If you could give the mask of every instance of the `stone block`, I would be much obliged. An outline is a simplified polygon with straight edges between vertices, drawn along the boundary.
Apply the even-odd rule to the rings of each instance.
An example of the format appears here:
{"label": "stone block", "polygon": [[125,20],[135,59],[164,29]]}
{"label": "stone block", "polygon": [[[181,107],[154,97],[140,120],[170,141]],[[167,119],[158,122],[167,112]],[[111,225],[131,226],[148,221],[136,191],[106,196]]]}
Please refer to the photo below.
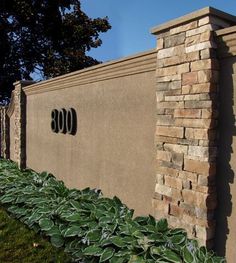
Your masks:
{"label": "stone block", "polygon": [[199,18],[198,25],[200,27],[206,24],[210,24],[210,17],[208,16],[206,17],[204,17],[200,19]]}
{"label": "stone block", "polygon": [[199,71],[198,72],[198,79],[199,83],[206,83],[208,82],[217,83],[219,79],[219,75],[218,71],[212,70],[201,70]]}
{"label": "stone block", "polygon": [[161,126],[157,126],[156,129],[156,134],[159,135],[168,136],[170,137],[183,138],[184,132],[184,128],[180,127]]}
{"label": "stone block", "polygon": [[212,16],[210,18],[209,16],[210,22],[210,23],[215,25],[219,27],[217,28],[224,28],[229,27],[231,26],[230,22],[228,22],[218,17]]}
{"label": "stone block", "polygon": [[207,24],[191,30],[188,30],[186,33],[186,37],[190,37],[191,36],[200,34],[207,31],[213,31],[217,29],[218,29],[218,27],[210,24]]}
{"label": "stone block", "polygon": [[207,69],[219,69],[219,66],[216,60],[212,59],[204,59],[202,60],[191,62],[191,71],[195,71]]}
{"label": "stone block", "polygon": [[183,214],[183,208],[180,207],[176,205],[172,204],[170,204],[170,209],[169,214],[177,217],[180,219],[182,218]]}
{"label": "stone block", "polygon": [[183,158],[184,158],[182,153],[178,153],[172,152],[172,159],[171,159],[173,163],[174,164],[182,168],[183,164]]}
{"label": "stone block", "polygon": [[185,45],[186,47],[194,45],[200,42],[200,34],[192,36],[186,38]]}
{"label": "stone block", "polygon": [[217,156],[217,148],[215,147],[211,147],[195,146],[189,146],[188,153],[189,156],[194,156],[202,158],[215,157]]}
{"label": "stone block", "polygon": [[187,189],[190,190],[191,188],[191,184],[192,186],[191,181],[187,180],[184,180],[183,183],[183,189]]}
{"label": "stone block", "polygon": [[201,186],[208,186],[215,185],[215,175],[204,175],[200,174],[199,173],[198,178],[197,184]]}
{"label": "stone block", "polygon": [[165,101],[183,101],[184,97],[183,95],[178,95],[180,96],[165,96]]}
{"label": "stone block", "polygon": [[173,109],[178,108],[184,108],[184,102],[182,101],[183,102],[179,101],[181,102],[161,102],[157,104],[157,108]]}
{"label": "stone block", "polygon": [[176,56],[175,56],[168,58],[163,59],[160,61],[160,65],[164,66],[168,66],[177,65],[179,64],[193,61],[198,60],[200,59],[200,55],[199,51],[195,51],[187,54],[183,54]]}
{"label": "stone block", "polygon": [[197,183],[198,177],[197,173],[184,171],[180,171],[179,174],[179,178],[183,179],[181,180],[191,181],[191,183]]}
{"label": "stone block", "polygon": [[216,92],[217,88],[217,85],[212,83],[200,83],[202,84],[198,84],[192,85],[193,86],[189,89],[189,93],[193,94],[200,93],[209,93]]}
{"label": "stone block", "polygon": [[213,40],[213,36],[212,31],[208,31],[201,33],[200,38],[200,42],[205,42]]}
{"label": "stone block", "polygon": [[190,119],[184,118],[186,119],[176,118],[174,121],[174,125],[178,127],[195,128],[212,128],[217,124],[210,119]]}
{"label": "stone block", "polygon": [[170,29],[170,35],[176,34],[187,31],[192,29],[197,28],[198,24],[197,21],[192,21],[194,22],[190,22],[186,24],[182,25],[181,26]]}
{"label": "stone block", "polygon": [[195,208],[194,204],[187,204],[183,199],[183,202],[180,203],[179,206],[184,209],[184,214],[185,214],[195,217]]}
{"label": "stone block", "polygon": [[206,129],[202,129],[190,128],[186,128],[185,131],[185,137],[191,139],[203,139],[205,140],[209,138],[209,134],[210,130]]}
{"label": "stone block", "polygon": [[165,114],[165,109],[163,109],[157,108],[156,111],[157,116],[158,115],[162,115]]}
{"label": "stone block", "polygon": [[157,59],[161,59],[171,57],[176,55],[180,55],[184,53],[184,45],[178,45],[178,46],[162,49],[158,51],[157,55]]}
{"label": "stone block", "polygon": [[171,161],[172,155],[170,152],[166,151],[157,150],[156,155],[156,157],[157,159],[169,162]]}
{"label": "stone block", "polygon": [[159,77],[155,80],[158,82],[169,82],[181,80],[181,74],[177,74],[175,75],[166,76],[162,77]]}
{"label": "stone block", "polygon": [[184,103],[184,107],[188,109],[188,108],[197,109],[212,108],[213,106],[213,102],[210,100],[206,100],[208,101],[185,101]]}
{"label": "stone block", "polygon": [[166,143],[164,144],[164,148],[167,152],[168,151],[179,153],[182,153],[187,154],[188,148],[188,146],[187,145],[183,145],[173,144]]}
{"label": "stone block", "polygon": [[172,35],[165,38],[164,43],[164,47],[167,48],[176,46],[184,43],[185,39],[185,32],[183,32],[181,33],[176,35]]}
{"label": "stone block", "polygon": [[201,110],[199,109],[176,109],[174,112],[174,118],[200,118],[201,116]]}
{"label": "stone block", "polygon": [[182,195],[182,191],[178,189],[172,188],[172,203],[175,203],[173,202],[178,203],[179,201],[183,201]]}
{"label": "stone block", "polygon": [[204,175],[215,175],[216,171],[216,164],[214,163],[205,162],[196,160],[192,160],[187,158],[184,158],[184,170],[187,171]]}
{"label": "stone block", "polygon": [[156,93],[156,101],[159,102],[164,101],[165,95],[165,91],[159,91],[157,92]]}
{"label": "stone block", "polygon": [[187,73],[183,73],[182,76],[182,83],[183,87],[185,85],[192,85],[198,83],[198,72],[189,72]]}
{"label": "stone block", "polygon": [[212,58],[216,59],[217,57],[217,53],[215,49],[211,48],[208,48],[200,51],[200,55],[201,59],[207,59]]}
{"label": "stone block", "polygon": [[162,185],[164,184],[164,175],[160,174],[156,174],[156,183]]}
{"label": "stone block", "polygon": [[196,200],[197,196],[198,193],[194,191],[186,189],[183,189],[182,192],[182,194],[184,202],[191,205],[192,204],[196,204]]}
{"label": "stone block", "polygon": [[158,194],[169,196],[171,197],[172,193],[171,191],[171,187],[165,186],[167,185],[156,184],[155,188],[155,192],[160,193]]}
{"label": "stone block", "polygon": [[171,143],[176,144],[174,143],[179,143],[178,140],[178,138],[169,137],[165,136],[160,136],[156,135],[155,138],[156,142],[161,143]]}
{"label": "stone block", "polygon": [[163,200],[152,199],[152,206],[155,210],[160,211],[165,215],[167,215],[169,212],[169,203]]}
{"label": "stone block", "polygon": [[157,166],[157,170],[156,168],[157,173],[165,175],[168,175],[176,177],[178,176],[179,170],[173,168],[162,166],[164,165],[159,163]]}
{"label": "stone block", "polygon": [[182,184],[182,180],[179,178],[168,176],[167,175],[164,177],[164,181],[165,185],[169,186],[169,187],[177,189],[182,190],[183,186]]}
{"label": "stone block", "polygon": [[173,117],[170,115],[162,114],[164,115],[159,115],[157,116],[157,120],[156,124],[159,126],[171,126],[174,122]]}
{"label": "stone block", "polygon": [[162,38],[158,38],[157,43],[157,51],[164,48],[164,39]]}
{"label": "stone block", "polygon": [[204,41],[206,42],[201,42],[191,46],[185,47],[185,52],[188,53],[196,51],[200,51],[208,48],[217,48],[216,44],[214,42],[210,41]]}
{"label": "stone block", "polygon": [[171,81],[167,82],[158,82],[157,84],[157,88],[158,92],[161,91],[165,91],[179,89],[181,88],[181,81]]}
{"label": "stone block", "polygon": [[185,145],[198,145],[198,140],[191,139],[187,139],[183,138],[185,139],[178,138],[177,141],[178,144]]}
{"label": "stone block", "polygon": [[219,113],[217,110],[209,109],[202,109],[202,116],[200,117],[210,119],[214,119],[218,117]]}
{"label": "stone block", "polygon": [[157,77],[168,76],[172,75],[181,74],[187,72],[189,72],[190,68],[190,67],[189,63],[184,63],[184,64],[173,66],[166,67],[162,68],[158,68],[156,71],[156,73]]}

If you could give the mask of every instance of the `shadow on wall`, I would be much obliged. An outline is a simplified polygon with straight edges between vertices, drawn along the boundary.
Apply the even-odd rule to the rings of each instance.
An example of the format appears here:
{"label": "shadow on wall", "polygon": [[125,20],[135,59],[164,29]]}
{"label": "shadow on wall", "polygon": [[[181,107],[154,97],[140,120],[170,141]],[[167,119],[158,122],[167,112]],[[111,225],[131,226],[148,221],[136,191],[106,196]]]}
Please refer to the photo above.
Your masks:
{"label": "shadow on wall", "polygon": [[[236,156],[234,156],[233,138],[236,134],[234,107],[234,101],[235,93],[234,95],[233,70],[233,66],[236,62],[236,57],[232,58],[226,58],[221,60],[221,68],[219,98],[220,105],[219,110],[220,114],[219,119],[219,149],[217,165],[216,184],[217,190],[218,204],[216,212],[216,228],[215,249],[220,256],[225,256],[226,252],[226,245],[228,241],[230,232],[229,229],[229,217],[231,216],[230,220],[236,219],[232,216],[232,191],[236,190],[232,188],[234,181],[234,170],[236,165]],[[230,238],[232,238],[232,233]]]}

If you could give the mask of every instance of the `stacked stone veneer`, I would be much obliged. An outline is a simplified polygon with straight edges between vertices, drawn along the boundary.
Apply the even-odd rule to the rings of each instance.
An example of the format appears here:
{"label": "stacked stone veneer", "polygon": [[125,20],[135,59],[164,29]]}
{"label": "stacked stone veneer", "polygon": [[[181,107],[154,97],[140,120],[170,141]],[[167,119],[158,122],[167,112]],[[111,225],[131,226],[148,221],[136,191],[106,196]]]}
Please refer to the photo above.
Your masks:
{"label": "stacked stone veneer", "polygon": [[[14,82],[15,88],[13,92],[12,97],[12,98],[8,113],[8,118],[10,119],[13,112],[14,110],[14,128],[13,135],[14,133],[14,138],[10,138],[9,142],[11,141],[14,145],[14,156],[15,160],[20,168],[25,168],[26,158],[26,147],[25,143],[26,137],[26,99],[25,94],[22,88],[35,82],[31,81],[20,81],[15,83]],[[8,147],[10,150],[10,145]]]}
{"label": "stacked stone veneer", "polygon": [[215,225],[214,213],[217,203],[215,184],[217,145],[217,97],[219,64],[215,54],[216,44],[214,37],[214,30],[222,27],[229,26],[229,23],[213,15],[208,11],[200,16],[176,25],[172,25],[159,31],[154,29],[153,33],[158,36],[156,82],[157,115],[156,134],[156,145],[157,149],[156,156],[157,161],[155,195],[153,201],[156,218],[166,217],[170,225],[176,227],[183,227],[187,230],[189,237],[197,238],[201,243],[211,247],[213,238]]}
{"label": "stacked stone veneer", "polygon": [[7,114],[6,114],[8,107],[6,107],[2,106],[1,108],[0,106],[0,116],[1,124],[0,122],[1,140],[1,149],[0,147],[1,153],[1,157],[5,158],[9,158],[9,123],[9,119],[7,118]]}

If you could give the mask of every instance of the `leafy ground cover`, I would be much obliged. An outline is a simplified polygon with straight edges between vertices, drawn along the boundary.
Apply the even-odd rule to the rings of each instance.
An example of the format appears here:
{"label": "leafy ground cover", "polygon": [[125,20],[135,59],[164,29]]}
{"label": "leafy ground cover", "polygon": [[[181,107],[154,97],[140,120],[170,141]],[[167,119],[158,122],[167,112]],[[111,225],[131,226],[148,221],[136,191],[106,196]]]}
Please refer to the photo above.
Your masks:
{"label": "leafy ground cover", "polygon": [[34,232],[34,231],[27,228],[24,224],[13,218],[6,212],[4,208],[0,207],[0,262],[5,263],[50,263],[67,263],[71,262],[71,257],[62,250],[60,250],[52,246],[50,242]]}
{"label": "leafy ground cover", "polygon": [[133,218],[133,210],[129,209],[116,197],[112,199],[103,197],[99,190],[92,190],[88,188],[83,190],[73,189],[66,188],[63,182],[55,179],[54,176],[45,172],[39,174],[31,170],[19,171],[15,163],[1,159],[0,164],[0,203],[14,216],[36,232],[41,233],[48,237],[53,245],[58,248],[62,248],[73,257],[73,261],[87,263],[99,262],[114,263],[199,263],[221,263],[226,261],[222,258],[218,257],[212,252],[207,251],[205,247],[199,247],[196,240],[188,239],[185,230],[181,229],[170,229],[165,219],[157,221],[151,216]]}

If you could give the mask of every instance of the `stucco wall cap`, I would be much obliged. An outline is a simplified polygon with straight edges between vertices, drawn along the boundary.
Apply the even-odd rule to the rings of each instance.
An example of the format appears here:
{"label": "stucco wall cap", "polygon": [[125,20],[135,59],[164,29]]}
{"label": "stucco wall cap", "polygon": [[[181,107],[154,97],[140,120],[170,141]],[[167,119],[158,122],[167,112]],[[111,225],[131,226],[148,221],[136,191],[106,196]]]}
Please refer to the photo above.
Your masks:
{"label": "stucco wall cap", "polygon": [[150,32],[153,34],[157,35],[158,34],[168,30],[171,28],[176,27],[182,24],[198,19],[207,15],[210,15],[218,17],[234,24],[236,23],[236,16],[231,15],[220,10],[216,9],[212,7],[206,7],[202,9],[201,9],[183,16],[178,18],[162,24],[155,27],[151,28]]}
{"label": "stucco wall cap", "polygon": [[[220,29],[216,31],[215,32],[217,36],[221,36],[230,34],[235,33],[236,33],[236,26],[232,26],[232,27],[221,29]],[[236,36],[235,37],[236,39]]]}
{"label": "stucco wall cap", "polygon": [[19,80],[21,81],[17,81],[12,84],[15,86],[19,85],[26,86],[31,85],[35,83],[35,81],[27,80]]}

